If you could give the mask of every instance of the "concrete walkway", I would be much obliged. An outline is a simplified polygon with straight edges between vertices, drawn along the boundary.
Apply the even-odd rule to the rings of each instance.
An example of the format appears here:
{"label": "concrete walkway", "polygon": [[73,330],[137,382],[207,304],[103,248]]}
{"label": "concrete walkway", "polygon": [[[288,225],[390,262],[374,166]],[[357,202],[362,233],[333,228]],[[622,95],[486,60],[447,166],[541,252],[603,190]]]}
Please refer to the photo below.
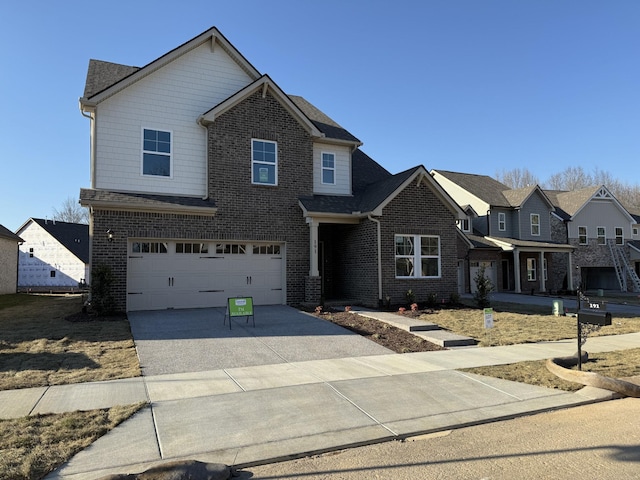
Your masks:
{"label": "concrete walkway", "polygon": [[[139,472],[168,460],[187,459],[247,466],[350,446],[360,445],[579,405],[612,398],[610,392],[589,388],[570,393],[459,372],[453,369],[570,355],[575,351],[575,341],[562,341],[523,345],[319,360],[146,377],[122,381],[54,387],[35,393],[31,400],[31,413],[95,408],[147,399],[151,405],[77,455],[47,479],[94,479],[112,473]],[[585,347],[590,353],[640,347],[640,334],[590,338]],[[23,415],[28,401],[23,391],[0,392],[3,417]],[[16,408],[11,416],[9,404]]]}
{"label": "concrete walkway", "polygon": [[[248,466],[351,446],[373,443],[610,399],[611,392],[586,388],[575,394],[460,372],[455,369],[572,355],[576,351],[576,340],[554,342],[485,348],[473,348],[405,354],[376,353],[369,355],[290,361],[280,355],[278,363],[161,374],[123,380],[37,388],[0,392],[0,418],[12,418],[39,413],[85,410],[148,400],[150,405],[80,453],[46,479],[95,479],[111,473],[135,473],[170,460],[189,459],[240,466]],[[589,338],[584,348],[591,353],[640,347],[640,333],[615,336]],[[324,339],[330,342],[340,337],[333,335]]]}

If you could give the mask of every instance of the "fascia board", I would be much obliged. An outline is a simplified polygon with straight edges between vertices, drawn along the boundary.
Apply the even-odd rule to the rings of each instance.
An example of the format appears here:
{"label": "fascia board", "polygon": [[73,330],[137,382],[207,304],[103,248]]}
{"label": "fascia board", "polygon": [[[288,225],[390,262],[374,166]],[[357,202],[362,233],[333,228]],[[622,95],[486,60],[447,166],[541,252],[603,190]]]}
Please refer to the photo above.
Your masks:
{"label": "fascia board", "polygon": [[119,92],[136,82],[170,63],[181,56],[198,47],[210,41],[212,46],[212,52],[218,42],[231,57],[251,78],[256,79],[260,77],[260,73],[251,64],[215,27],[213,27],[194,38],[167,53],[111,86],[89,98],[80,98],[80,103],[82,108],[95,106],[99,103]]}

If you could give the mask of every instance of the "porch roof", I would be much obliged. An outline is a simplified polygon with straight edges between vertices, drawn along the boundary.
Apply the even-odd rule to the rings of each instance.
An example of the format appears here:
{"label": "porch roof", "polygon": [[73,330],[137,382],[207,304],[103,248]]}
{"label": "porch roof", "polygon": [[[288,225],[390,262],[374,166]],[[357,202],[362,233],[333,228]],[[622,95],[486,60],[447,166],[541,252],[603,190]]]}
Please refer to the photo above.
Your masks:
{"label": "porch roof", "polygon": [[522,251],[538,251],[571,252],[576,248],[568,244],[564,244],[551,242],[543,242],[500,237],[483,237],[487,240],[493,243],[504,250],[512,250],[517,248]]}

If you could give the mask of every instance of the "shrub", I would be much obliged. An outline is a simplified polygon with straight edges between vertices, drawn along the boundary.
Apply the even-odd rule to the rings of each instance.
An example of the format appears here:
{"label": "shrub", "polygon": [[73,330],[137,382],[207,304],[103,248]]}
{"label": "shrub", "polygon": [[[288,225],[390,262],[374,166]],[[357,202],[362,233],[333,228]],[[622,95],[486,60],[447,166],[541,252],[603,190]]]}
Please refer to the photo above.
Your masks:
{"label": "shrub", "polygon": [[100,316],[107,316],[115,313],[115,300],[112,291],[114,280],[114,276],[110,267],[101,263],[92,270],[91,287],[91,306],[93,311]]}

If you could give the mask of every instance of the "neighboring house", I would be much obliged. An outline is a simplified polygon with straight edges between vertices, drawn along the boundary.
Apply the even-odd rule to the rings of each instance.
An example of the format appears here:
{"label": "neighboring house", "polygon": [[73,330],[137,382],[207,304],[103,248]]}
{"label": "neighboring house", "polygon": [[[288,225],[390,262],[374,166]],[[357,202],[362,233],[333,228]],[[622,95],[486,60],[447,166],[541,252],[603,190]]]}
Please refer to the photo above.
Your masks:
{"label": "neighboring house", "polygon": [[[571,253],[574,247],[565,242],[558,242],[553,238],[551,216],[555,206],[538,185],[517,189],[512,189],[488,176],[437,170],[431,170],[433,177],[466,212],[467,218],[460,224],[463,231],[468,224],[467,236],[475,246],[467,251],[459,251],[459,260],[467,263],[469,284],[460,287],[468,291],[473,291],[475,285],[473,279],[481,267],[485,266],[485,273],[491,280],[496,290],[520,293],[557,291],[563,288],[573,289],[571,270]],[[549,273],[556,270],[553,261],[561,266],[562,270],[553,277]],[[564,261],[558,261],[555,254],[560,254]]]}
{"label": "neighboring house", "polygon": [[601,289],[612,289],[626,291],[640,291],[640,280],[638,276],[638,246],[637,221],[604,185],[588,187],[573,191],[544,191],[556,207],[554,216],[562,227],[557,229],[558,241],[566,242],[575,247],[572,259],[574,280],[574,284],[586,290]]}
{"label": "neighboring house", "polygon": [[44,219],[31,218],[18,229],[17,233],[25,240],[20,247],[18,270],[18,286],[22,289],[76,289],[87,281],[89,273],[89,226],[85,224],[70,223]]}
{"label": "neighboring house", "polygon": [[134,310],[222,306],[233,296],[253,296],[255,304],[318,304],[324,299],[343,299],[368,305],[403,302],[409,289],[419,301],[433,293],[446,298],[457,290],[457,223],[465,214],[421,165],[392,175],[360,150],[360,140],[301,97],[287,95],[269,76],[261,74],[215,27],[210,29],[141,68],[90,60],[81,110],[91,121],[91,188],[80,190],[81,204],[91,209],[92,266],[109,265],[115,277],[114,293],[118,309]]}
{"label": "neighboring house", "polygon": [[18,263],[18,247],[19,243],[23,242],[23,239],[0,224],[0,294],[17,293]]}
{"label": "neighboring house", "polygon": [[627,209],[632,216],[634,220],[632,227],[632,239],[628,242],[630,258],[636,275],[640,276],[640,209]]}

